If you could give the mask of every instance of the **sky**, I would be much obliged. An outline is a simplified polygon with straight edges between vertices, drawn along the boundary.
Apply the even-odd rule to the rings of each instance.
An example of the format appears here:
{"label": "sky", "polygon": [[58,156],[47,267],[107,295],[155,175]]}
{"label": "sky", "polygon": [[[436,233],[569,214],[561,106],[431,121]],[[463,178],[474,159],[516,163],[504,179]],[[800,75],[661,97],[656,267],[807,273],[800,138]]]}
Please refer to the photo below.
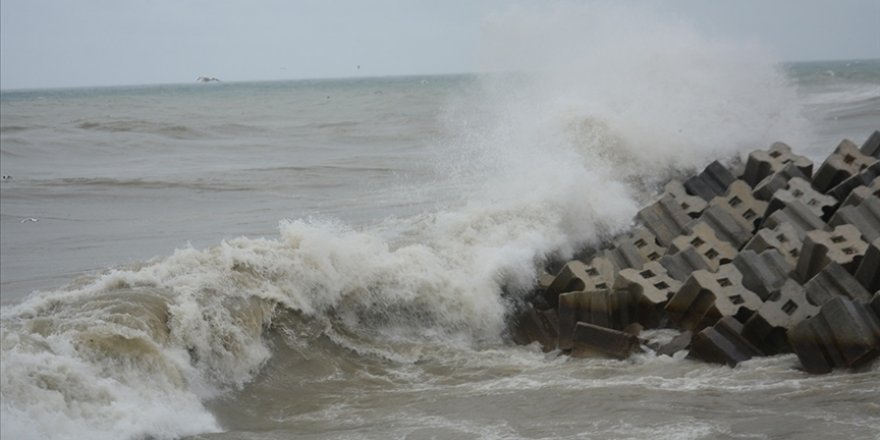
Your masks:
{"label": "sky", "polygon": [[[0,0],[0,89],[97,86],[191,82],[203,75],[231,81],[475,72],[480,69],[480,47],[486,20],[508,9],[525,5],[533,10],[561,3],[589,4],[591,1],[413,0],[37,0]],[[743,39],[763,46],[785,61],[880,58],[880,0],[655,0],[621,0],[637,8],[655,9],[690,24],[708,38]]]}

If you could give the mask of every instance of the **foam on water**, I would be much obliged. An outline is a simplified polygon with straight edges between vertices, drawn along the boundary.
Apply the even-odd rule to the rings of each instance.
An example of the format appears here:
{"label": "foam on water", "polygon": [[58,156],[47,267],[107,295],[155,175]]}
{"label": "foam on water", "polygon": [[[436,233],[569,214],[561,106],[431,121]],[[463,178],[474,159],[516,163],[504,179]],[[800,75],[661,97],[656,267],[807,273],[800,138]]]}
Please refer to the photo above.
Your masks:
{"label": "foam on water", "polygon": [[[533,285],[537,268],[551,257],[563,258],[628,228],[637,209],[659,182],[678,170],[690,169],[783,139],[809,134],[794,104],[795,95],[771,57],[756,48],[728,42],[706,41],[688,26],[653,13],[613,5],[567,6],[545,10],[515,9],[492,17],[486,24],[484,52],[486,71],[518,74],[487,74],[477,107],[452,105],[446,117],[452,133],[438,144],[433,159],[449,178],[436,184],[462,196],[446,208],[407,219],[390,219],[374,228],[356,230],[332,220],[297,219],[282,222],[277,239],[238,238],[207,249],[180,249],[171,256],[132,267],[116,269],[69,288],[36,294],[2,311],[2,434],[4,438],[119,438],[149,435],[160,439],[221,429],[202,402],[249,382],[272,355],[265,334],[279,330],[278,316],[325,319],[335,343],[362,356],[376,356],[412,364],[422,353],[400,351],[401,344],[357,346],[377,341],[428,342],[460,350],[499,346],[509,305]],[[460,429],[472,436],[508,437],[505,426],[464,426],[436,416],[419,426]],[[504,351],[499,362],[547,364],[544,356],[526,349]],[[672,426],[667,431],[671,437],[705,438],[712,426]],[[687,377],[675,386],[700,384],[700,378]],[[588,387],[593,382],[577,377],[568,379]],[[590,365],[616,370],[619,363]]]}

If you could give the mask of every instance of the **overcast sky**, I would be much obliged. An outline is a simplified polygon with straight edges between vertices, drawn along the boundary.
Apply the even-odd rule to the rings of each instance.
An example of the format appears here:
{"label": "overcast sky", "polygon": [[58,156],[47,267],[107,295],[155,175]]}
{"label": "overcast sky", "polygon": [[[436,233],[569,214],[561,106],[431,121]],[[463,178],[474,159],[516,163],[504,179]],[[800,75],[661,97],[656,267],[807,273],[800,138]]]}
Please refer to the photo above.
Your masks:
{"label": "overcast sky", "polygon": [[[497,0],[240,0],[0,0],[0,89],[193,82],[198,75],[214,75],[226,81],[469,72],[477,70],[481,28],[487,17],[511,7],[512,2]],[[783,61],[880,58],[880,0],[672,0],[664,1],[630,0],[636,6],[660,10],[690,23],[706,36],[748,40],[764,46]],[[550,3],[535,1],[519,1],[534,8]]]}

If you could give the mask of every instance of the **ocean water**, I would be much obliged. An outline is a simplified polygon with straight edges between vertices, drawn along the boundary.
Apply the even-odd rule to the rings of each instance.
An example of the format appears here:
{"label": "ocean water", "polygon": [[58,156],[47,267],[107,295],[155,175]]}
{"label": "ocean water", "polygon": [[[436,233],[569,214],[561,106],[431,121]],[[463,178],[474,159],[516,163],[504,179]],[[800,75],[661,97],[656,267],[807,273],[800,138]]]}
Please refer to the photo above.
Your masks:
{"label": "ocean water", "polygon": [[[624,51],[638,42],[611,38],[598,22],[581,45],[522,45],[514,55],[495,49],[513,28],[529,39],[564,20],[532,21],[514,14],[487,25],[487,74],[13,91],[0,92],[0,171],[0,243],[0,326],[0,435],[4,439],[141,439],[434,438],[615,439],[876,439],[880,434],[880,366],[814,377],[798,370],[794,355],[754,359],[733,369],[647,353],[626,360],[576,359],[511,344],[505,332],[509,313],[534,284],[539,268],[629,229],[634,214],[669,178],[698,170],[713,160],[731,161],[781,140],[818,162],[846,137],[860,144],[880,123],[880,60],[782,64],[756,48],[705,41],[691,33],[636,16],[630,26],[664,31],[642,51]],[[659,329],[648,336],[669,339],[675,332]],[[565,49],[549,58],[547,46]]]}

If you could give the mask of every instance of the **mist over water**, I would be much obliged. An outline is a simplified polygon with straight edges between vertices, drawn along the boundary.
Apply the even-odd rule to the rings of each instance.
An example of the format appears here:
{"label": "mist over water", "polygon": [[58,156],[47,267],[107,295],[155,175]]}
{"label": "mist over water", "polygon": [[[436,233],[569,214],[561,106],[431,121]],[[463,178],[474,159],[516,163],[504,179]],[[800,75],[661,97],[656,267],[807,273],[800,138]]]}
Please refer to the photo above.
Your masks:
{"label": "mist over water", "polygon": [[[3,183],[2,419],[3,438],[171,438],[200,434],[199,438],[579,438],[742,438],[767,432],[783,436],[868,438],[880,423],[876,366],[853,374],[808,377],[795,370],[793,356],[755,360],[733,370],[647,354],[626,361],[574,360],[543,355],[536,347],[511,347],[504,335],[506,317],[547,261],[568,257],[630,228],[633,216],[667,178],[783,140],[802,153],[824,155],[833,148],[823,137],[866,137],[877,103],[871,95],[851,101],[845,90],[876,91],[877,79],[860,80],[828,101],[828,83],[813,85],[809,74],[784,68],[760,48],[729,41],[708,41],[683,23],[658,13],[605,4],[591,7],[560,5],[548,10],[512,9],[487,20],[483,45],[484,73],[477,76],[372,79],[4,93],[2,103],[3,174],[15,177]],[[36,285],[41,289],[24,297],[22,287]],[[839,115],[825,120],[832,105]]]}

